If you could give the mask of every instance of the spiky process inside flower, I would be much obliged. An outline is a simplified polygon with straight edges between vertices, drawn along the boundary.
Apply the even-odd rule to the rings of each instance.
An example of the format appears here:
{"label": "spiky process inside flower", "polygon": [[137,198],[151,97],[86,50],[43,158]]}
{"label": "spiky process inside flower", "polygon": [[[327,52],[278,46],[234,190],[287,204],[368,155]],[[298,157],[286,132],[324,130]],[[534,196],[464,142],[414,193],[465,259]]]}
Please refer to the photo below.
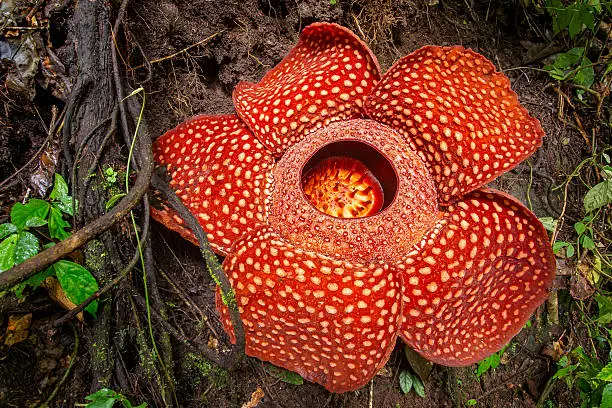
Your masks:
{"label": "spiky process inside flower", "polygon": [[[544,134],[540,124],[521,106],[506,77],[481,55],[461,47],[424,47],[399,60],[382,78],[374,55],[352,32],[335,24],[315,23],[305,28],[296,47],[257,84],[239,83],[233,95],[238,115],[198,116],[157,139],[154,150],[156,162],[167,167],[173,189],[199,220],[216,252],[227,256],[222,265],[229,278],[244,327],[247,354],[297,372],[333,392],[353,390],[365,385],[387,361],[398,336],[423,356],[443,365],[469,365],[497,351],[515,335],[548,293],[556,267],[546,232],[535,215],[508,194],[481,187],[535,152]],[[163,203],[152,211],[154,217],[189,240],[195,241],[181,219]],[[228,312],[217,292],[217,308],[231,341],[236,341]]]}

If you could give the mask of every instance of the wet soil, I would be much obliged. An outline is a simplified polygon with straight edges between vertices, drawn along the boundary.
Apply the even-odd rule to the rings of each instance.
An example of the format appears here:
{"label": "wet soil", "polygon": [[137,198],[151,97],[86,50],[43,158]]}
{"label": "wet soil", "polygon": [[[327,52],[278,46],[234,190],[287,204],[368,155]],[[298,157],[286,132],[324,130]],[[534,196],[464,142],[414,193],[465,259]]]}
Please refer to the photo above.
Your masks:
{"label": "wet soil", "polygon": [[[550,190],[579,163],[586,145],[582,137],[558,120],[558,95],[548,87],[548,77],[524,67],[531,44],[545,41],[532,31],[524,10],[513,2],[475,1],[472,9],[462,2],[428,2],[401,0],[303,0],[299,1],[269,0],[224,1],[136,0],[129,2],[127,23],[132,36],[125,39],[125,60],[131,61],[128,71],[132,79],[146,89],[148,95],[144,114],[152,135],[159,135],[197,113],[218,114],[234,112],[231,93],[239,81],[257,81],[289,52],[303,27],[315,21],[331,21],[350,27],[372,47],[384,71],[402,56],[426,44],[450,45],[459,44],[482,53],[509,77],[522,103],[540,120],[547,135],[542,148],[526,162],[494,182],[492,186],[510,192],[532,207],[536,215],[558,217],[562,206],[561,192]],[[543,307],[524,330],[514,338],[502,358],[500,367],[477,378],[473,367],[461,368],[435,367],[425,383],[426,398],[400,392],[398,380],[399,371],[410,369],[400,340],[384,372],[375,377],[371,386],[337,396],[310,382],[299,386],[283,382],[268,374],[266,363],[246,357],[234,372],[213,369],[176,343],[176,388],[180,406],[241,407],[260,386],[266,395],[258,407],[462,407],[473,398],[479,407],[533,407],[555,369],[555,362],[541,351],[560,336],[568,322],[552,326]],[[226,340],[214,311],[214,287],[197,249],[161,227],[154,226],[154,251],[159,268],[169,277],[159,286],[169,311],[168,320],[189,338],[209,342],[212,328],[222,346]],[[33,327],[32,332],[50,344],[29,341],[1,352],[0,373],[0,406],[25,406],[33,403],[58,380],[55,366],[44,372],[40,363],[56,352],[62,368],[73,346],[72,332],[68,327],[50,334]],[[14,112],[0,132],[0,181],[26,162],[41,141],[39,120],[31,113]],[[61,392],[55,406],[68,406],[88,395],[88,377],[76,379]],[[558,382],[551,397],[558,407],[575,406],[577,396]],[[133,401],[144,401],[154,392],[137,387],[129,392]],[[40,319],[56,318],[62,312],[52,305],[34,317]],[[70,69],[71,52],[59,43],[60,53]],[[87,356],[83,356],[75,372],[87,373]],[[137,384],[144,371],[134,371],[128,383]],[[569,203],[567,211],[570,217],[578,213],[578,204]],[[27,382],[32,372],[39,373],[40,380]],[[22,198],[17,192],[0,205]],[[172,287],[180,287],[181,297]]]}

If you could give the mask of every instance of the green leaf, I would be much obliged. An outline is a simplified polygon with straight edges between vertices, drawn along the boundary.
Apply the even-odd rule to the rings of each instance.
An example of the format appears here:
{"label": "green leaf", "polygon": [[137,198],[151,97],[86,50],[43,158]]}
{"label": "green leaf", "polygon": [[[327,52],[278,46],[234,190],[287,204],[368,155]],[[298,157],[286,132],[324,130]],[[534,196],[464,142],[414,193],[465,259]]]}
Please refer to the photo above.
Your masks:
{"label": "green leaf", "polygon": [[408,394],[411,390],[413,386],[413,379],[411,374],[407,371],[402,371],[399,375],[399,381],[400,387],[402,391],[404,394]]}
{"label": "green leaf", "polygon": [[51,199],[55,201],[53,205],[62,212],[73,216],[73,198],[68,195],[68,187],[66,182],[60,174],[56,173],[54,181],[54,187],[49,197]]}
{"label": "green leaf", "polygon": [[476,399],[470,399],[466,402],[466,406],[470,406],[469,407],[477,405],[477,403]]}
{"label": "green leaf", "polygon": [[17,245],[18,239],[18,234],[12,234],[7,238],[0,243],[0,272],[3,272],[13,267],[15,263],[15,250]]}
{"label": "green leaf", "polygon": [[297,385],[303,385],[303,378],[298,374],[294,372],[278,367],[272,365],[268,365],[268,370],[272,376],[286,383]]}
{"label": "green leaf", "polygon": [[554,374],[553,379],[560,378],[564,378],[568,376],[571,373],[578,368],[578,365],[569,365],[560,369]]}
{"label": "green leaf", "polygon": [[105,207],[105,208],[107,212],[114,207],[117,202],[118,201],[126,195],[125,193],[119,193],[121,194],[116,194],[113,196],[106,202]]}
{"label": "green leaf", "polygon": [[562,249],[570,245],[569,243],[562,241],[555,241],[552,245],[552,249],[554,254],[558,254],[560,251]]}
{"label": "green leaf", "polygon": [[40,272],[39,272],[12,288],[12,289],[19,300],[23,298],[23,292],[27,286],[31,286],[34,289],[38,288],[47,277],[55,275],[55,269],[51,266]]}
{"label": "green leaf", "polygon": [[46,219],[49,212],[50,206],[46,201],[38,199],[30,199],[27,204],[16,203],[12,208],[10,216],[11,216],[11,222],[19,229],[24,229],[28,220],[35,217],[41,219]]}
{"label": "green leaf", "polygon": [[574,84],[582,86],[588,88],[590,88],[594,82],[595,78],[595,75],[593,66],[588,66],[593,63],[585,56],[582,60],[580,65],[581,69],[577,72],[572,81]]}
{"label": "green leaf", "polygon": [[603,380],[607,382],[612,382],[612,363],[609,363],[609,364],[602,368],[602,369],[597,375],[595,378],[598,379]]}
{"label": "green leaf", "polygon": [[11,234],[15,233],[19,230],[18,229],[14,224],[10,223],[3,223],[5,224],[0,224],[0,239],[2,239]]}
{"label": "green leaf", "polygon": [[573,245],[572,244],[568,244],[566,250],[566,256],[567,258],[571,258],[575,253],[575,250]]}
{"label": "green leaf", "polygon": [[612,322],[612,299],[606,296],[597,293],[594,297],[598,304],[599,313],[598,314],[597,321],[601,324],[606,325]]}
{"label": "green leaf", "polygon": [[54,187],[49,197],[51,199],[60,201],[64,198],[69,197],[68,192],[68,187],[66,182],[62,176],[58,173],[55,173],[54,178]]}
{"label": "green leaf", "polygon": [[552,217],[543,217],[539,219],[547,231],[552,232],[555,230],[558,222],[558,220],[556,220]]}
{"label": "green leaf", "polygon": [[583,222],[579,221],[574,224],[574,228],[578,235],[582,234],[586,230],[586,226]]}
{"label": "green leaf", "polygon": [[425,390],[424,385],[421,380],[417,376],[413,376],[413,387],[416,394],[423,398],[425,397]]}
{"label": "green leaf", "polygon": [[612,408],[612,384],[606,384],[602,392],[602,397],[601,402],[599,408]]}
{"label": "green leaf", "polygon": [[49,228],[50,236],[59,240],[63,240],[69,237],[71,235],[63,228],[70,227],[70,224],[64,220],[63,220],[61,211],[52,206],[49,218]]}
{"label": "green leaf", "polygon": [[587,235],[583,235],[580,240],[581,240],[581,244],[583,248],[590,250],[594,250],[595,248],[595,244],[591,237],[590,237]]}
{"label": "green leaf", "polygon": [[[70,261],[60,260],[53,265],[58,280],[68,299],[77,305],[84,301],[96,292],[99,288],[98,284],[92,274],[86,269],[80,265]],[[84,309],[94,316],[95,316],[98,304],[96,299]]]}
{"label": "green leaf", "polygon": [[47,221],[44,219],[35,216],[30,218],[26,221],[25,227],[28,228],[34,228],[46,225]]}
{"label": "green leaf", "polygon": [[39,243],[37,238],[31,233],[26,231],[22,231],[19,236],[15,250],[15,264],[19,264],[32,257],[36,255],[39,251]]}
{"label": "green leaf", "polygon": [[587,213],[595,210],[612,203],[612,180],[604,180],[590,189],[584,197],[584,208]]}

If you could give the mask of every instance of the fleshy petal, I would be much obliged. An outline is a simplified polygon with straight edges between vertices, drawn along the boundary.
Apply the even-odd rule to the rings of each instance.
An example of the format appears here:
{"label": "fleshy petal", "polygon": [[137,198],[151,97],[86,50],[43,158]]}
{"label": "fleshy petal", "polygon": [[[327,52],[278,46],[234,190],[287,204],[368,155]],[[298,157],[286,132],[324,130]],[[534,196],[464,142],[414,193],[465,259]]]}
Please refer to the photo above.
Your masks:
{"label": "fleshy petal", "polygon": [[445,216],[423,240],[410,252],[400,268],[403,272],[403,289],[404,319],[400,333],[405,342],[430,361],[449,366],[465,366],[478,361],[497,351],[519,332],[532,313],[546,298],[555,273],[555,261],[545,229],[534,214],[512,197],[495,190],[478,190],[468,195],[461,201],[449,208]]}
{"label": "fleshy petal", "polygon": [[386,362],[395,345],[401,312],[400,285],[395,272],[385,265],[343,262],[300,249],[283,241],[270,227],[260,227],[238,241],[223,265],[231,281],[245,330],[247,354],[298,373],[308,380],[321,384],[331,392],[342,392],[356,389],[366,384]]}
{"label": "fleshy petal", "polygon": [[[161,165],[165,165],[171,178],[170,185],[198,220],[206,233],[212,247],[221,254],[227,254],[232,244],[245,232],[266,221],[265,205],[270,173],[273,166],[273,159],[262,144],[258,142],[236,115],[226,115],[212,116],[201,115],[186,121],[157,139],[154,144],[154,160]],[[197,244],[195,237],[175,212],[162,204],[160,209],[152,208],[152,216],[167,227],[178,232],[186,239]]]}
{"label": "fleshy petal", "polygon": [[511,169],[533,153],[540,145],[544,133],[538,120],[530,116],[510,87],[509,81],[505,75],[495,71],[493,64],[481,55],[459,46],[447,47],[426,46],[399,60],[384,76],[367,100],[366,105],[369,116],[398,130],[426,163],[437,185],[440,203],[448,204]]}
{"label": "fleshy petal", "polygon": [[376,58],[366,45],[348,29],[332,23],[316,23],[308,26],[302,31],[299,41],[292,51],[257,84],[243,82],[238,84],[233,93],[234,103],[239,117],[245,122],[260,141],[271,150],[274,155],[280,156],[285,149],[300,140],[311,131],[335,121],[363,117],[365,99],[380,78],[379,67]]}

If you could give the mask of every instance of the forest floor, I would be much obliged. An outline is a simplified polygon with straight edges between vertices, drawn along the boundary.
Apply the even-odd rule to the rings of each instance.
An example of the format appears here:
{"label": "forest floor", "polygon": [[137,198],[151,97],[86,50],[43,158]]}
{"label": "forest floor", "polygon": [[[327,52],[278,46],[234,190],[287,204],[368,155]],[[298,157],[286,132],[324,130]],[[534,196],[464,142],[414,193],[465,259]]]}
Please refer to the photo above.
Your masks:
{"label": "forest floor", "polygon": [[[566,218],[566,225],[558,231],[558,241],[574,240],[572,225],[582,218],[583,183],[560,188],[583,160],[591,155],[595,136],[593,110],[573,107],[571,100],[573,90],[560,87],[542,68],[546,49],[563,50],[566,44],[551,42],[549,16],[522,7],[518,2],[492,1],[471,2],[388,0],[257,0],[235,1],[133,0],[127,3],[122,32],[115,40],[122,72],[132,88],[142,87],[146,93],[143,118],[153,139],[195,114],[234,113],[231,94],[238,81],[257,81],[293,47],[302,28],[316,21],[335,22],[349,27],[373,49],[384,72],[399,58],[425,45],[462,45],[483,54],[508,76],[522,104],[540,121],[546,133],[543,145],[529,160],[490,184],[522,200],[539,217]],[[242,407],[259,387],[265,395],[257,407],[537,407],[578,407],[580,395],[563,380],[552,381],[560,358],[579,345],[595,349],[590,333],[573,301],[588,301],[593,293],[591,285],[575,273],[577,260],[559,254],[554,301],[543,305],[499,357],[500,365],[477,375],[477,366],[450,368],[436,365],[424,379],[425,397],[401,391],[398,378],[401,371],[419,370],[409,363],[400,340],[387,365],[368,386],[353,392],[334,394],[309,381],[297,386],[281,380],[266,363],[246,357],[231,372],[214,366],[197,353],[197,349],[168,334],[136,299],[143,299],[142,274],[135,269],[101,305],[103,325],[87,315],[84,323],[52,325],[67,312],[42,289],[28,291],[24,300],[7,291],[0,300],[0,333],[6,332],[10,316],[32,314],[25,340],[0,347],[0,406],[15,407],[38,406],[49,399],[49,406],[73,406],[103,387],[111,388],[136,404],[219,407]],[[76,12],[84,1],[1,1],[0,13],[18,13],[20,20],[5,24],[0,37],[0,79],[3,110],[0,114],[0,196],[0,223],[8,221],[12,205],[38,195],[31,176],[46,166],[40,152],[58,160],[52,167],[70,180],[72,167],[62,162],[61,136],[49,138],[54,105],[60,113],[69,103],[84,104],[96,95],[77,101],[69,99],[79,75]],[[214,308],[214,285],[196,248],[152,221],[150,237],[161,317],[192,344],[227,343]],[[129,149],[122,138],[114,135],[96,169],[97,179],[91,184],[105,200],[121,190]],[[115,244],[121,266],[135,247],[131,222],[123,221],[111,228]],[[6,84],[13,69],[8,57],[15,46],[32,48],[18,64],[23,87],[17,90]],[[95,249],[91,243],[84,249],[70,254],[71,259],[82,263]],[[112,1],[109,17],[99,25],[113,26],[121,4]],[[160,343],[165,364],[152,351],[151,337]],[[41,29],[18,28],[32,25],[32,16],[38,17]],[[42,182],[52,184],[48,170]],[[86,216],[72,225],[83,227]]]}

